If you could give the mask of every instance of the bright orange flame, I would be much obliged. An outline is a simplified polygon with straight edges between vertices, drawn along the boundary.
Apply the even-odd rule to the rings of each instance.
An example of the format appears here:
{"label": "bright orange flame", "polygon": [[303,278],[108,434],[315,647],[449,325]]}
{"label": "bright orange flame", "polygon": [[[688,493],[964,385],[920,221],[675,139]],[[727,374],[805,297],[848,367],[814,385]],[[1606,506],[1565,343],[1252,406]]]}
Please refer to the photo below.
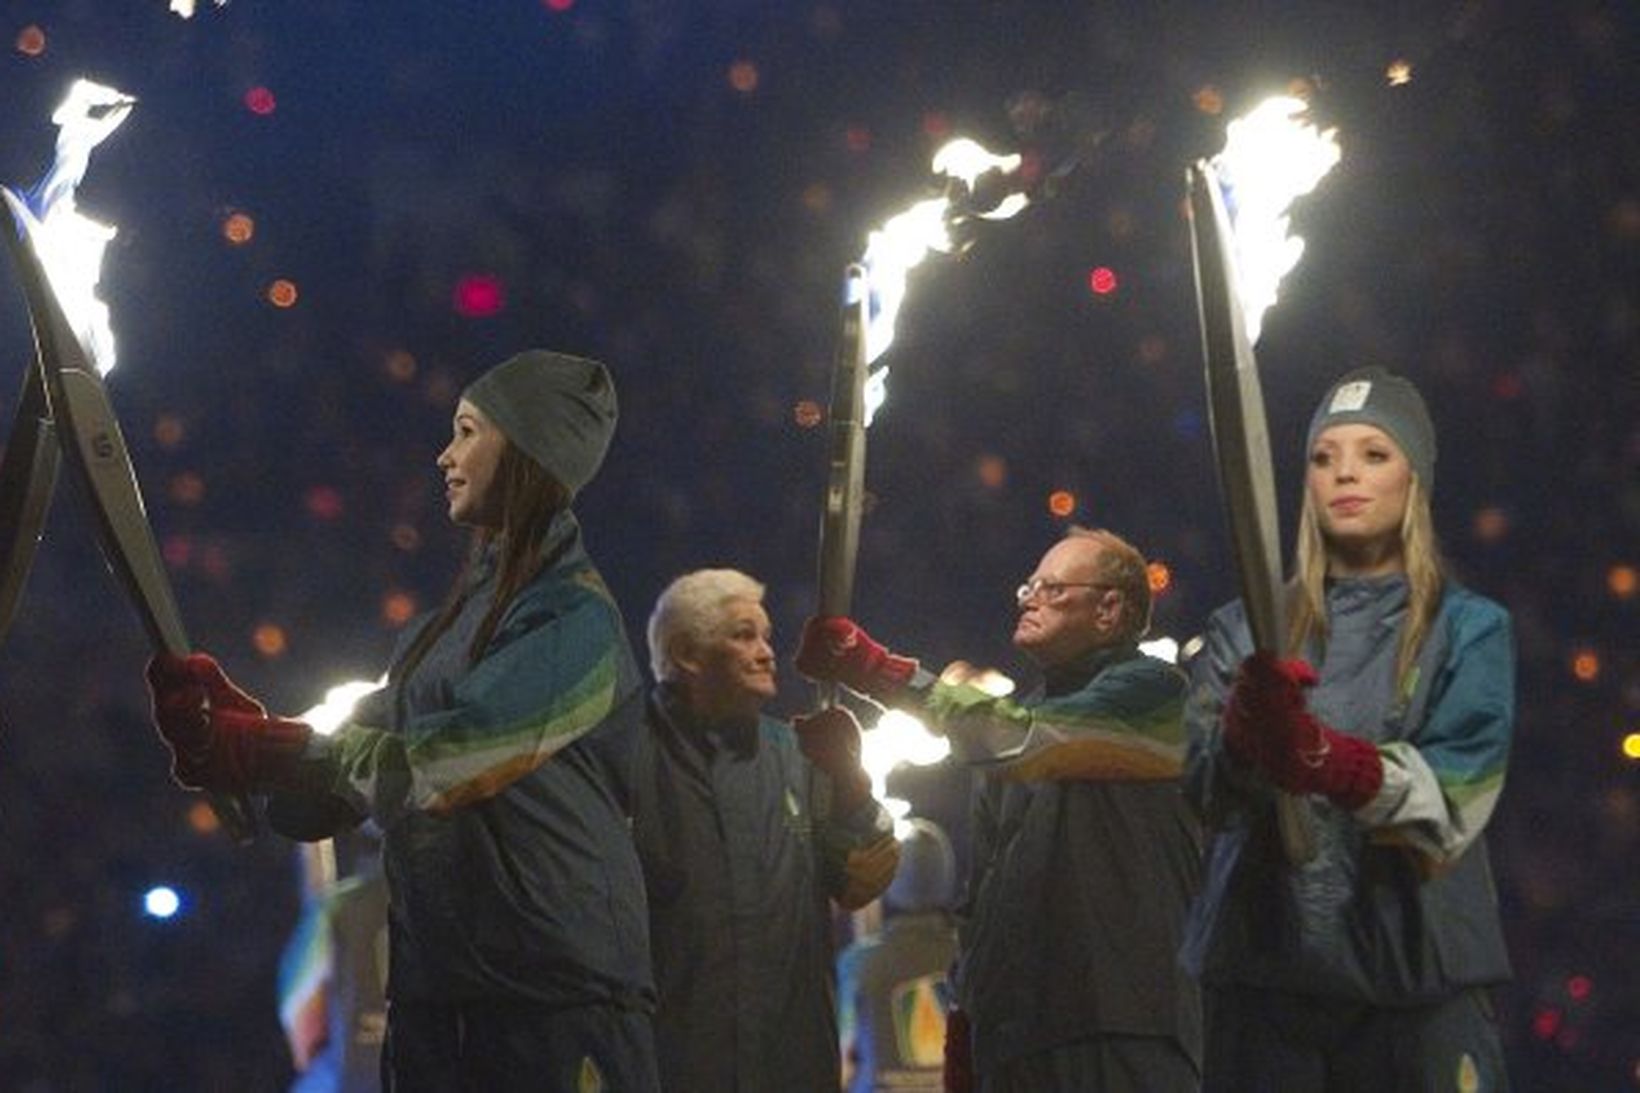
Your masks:
{"label": "bright orange flame", "polygon": [[37,25],[30,24],[20,30],[15,41],[15,47],[19,53],[32,57],[39,56],[45,52],[46,46],[46,37],[44,31]]}
{"label": "bright orange flame", "polygon": [[728,82],[735,91],[744,94],[750,94],[757,89],[760,79],[759,70],[753,62],[746,60],[740,60],[731,64],[728,73]]}
{"label": "bright orange flame", "polygon": [[1581,682],[1588,683],[1597,679],[1601,671],[1601,658],[1596,650],[1584,648],[1575,652],[1571,662],[1571,670],[1575,678]]}
{"label": "bright orange flame", "polygon": [[1148,585],[1153,595],[1160,595],[1166,592],[1171,588],[1172,580],[1171,568],[1166,563],[1159,561],[1151,561],[1146,568]]}
{"label": "bright orange flame", "polygon": [[1067,517],[1077,509],[1077,499],[1072,491],[1064,490],[1058,490],[1051,493],[1048,499],[1048,509],[1052,515],[1062,518]]}
{"label": "bright orange flame", "polygon": [[288,279],[281,278],[271,282],[266,291],[266,299],[277,308],[286,309],[294,306],[298,298],[297,286]]}
{"label": "bright orange flame", "polygon": [[203,500],[206,490],[203,478],[195,472],[185,471],[173,477],[169,486],[169,496],[175,503],[186,506],[196,505]]}
{"label": "bright orange flame", "polygon": [[415,598],[409,594],[401,591],[394,591],[384,596],[381,606],[381,616],[384,622],[394,627],[403,626],[416,614],[417,606]]}
{"label": "bright orange flame", "polygon": [[1625,600],[1632,598],[1640,587],[1640,573],[1632,565],[1620,564],[1611,567],[1607,574],[1607,587],[1612,596],[1618,599]]}
{"label": "bright orange flame", "polygon": [[262,623],[255,628],[252,635],[252,643],[257,653],[265,658],[272,659],[283,655],[287,648],[287,636],[283,628],[273,623]]}
{"label": "bright orange flame", "polygon": [[255,220],[250,216],[242,212],[234,212],[223,219],[221,232],[225,240],[235,246],[241,246],[250,242],[255,232]]}

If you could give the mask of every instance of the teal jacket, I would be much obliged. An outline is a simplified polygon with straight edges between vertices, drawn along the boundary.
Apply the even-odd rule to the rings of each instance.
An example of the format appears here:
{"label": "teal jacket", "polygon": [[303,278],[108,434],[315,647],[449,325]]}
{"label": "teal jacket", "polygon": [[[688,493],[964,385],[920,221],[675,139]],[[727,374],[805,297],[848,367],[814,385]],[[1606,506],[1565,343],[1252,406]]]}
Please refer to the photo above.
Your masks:
{"label": "teal jacket", "polygon": [[1320,796],[1309,799],[1321,850],[1312,862],[1296,867],[1286,864],[1274,822],[1274,791],[1263,779],[1232,764],[1221,746],[1220,716],[1232,679],[1252,644],[1240,603],[1221,608],[1209,621],[1204,647],[1191,664],[1189,793],[1213,834],[1206,887],[1195,907],[1182,956],[1205,982],[1325,996],[1388,1006],[1415,1004],[1509,978],[1509,968],[1483,832],[1503,785],[1514,722],[1514,653],[1508,612],[1491,601],[1450,583],[1410,677],[1397,686],[1393,663],[1408,596],[1403,577],[1333,581],[1328,590],[1330,634],[1327,650],[1309,650],[1321,679],[1309,696],[1310,709],[1325,723],[1376,743],[1385,768],[1382,789],[1363,808],[1347,814]]}
{"label": "teal jacket", "polygon": [[[582,547],[578,524],[567,511],[555,519],[544,544],[545,566],[511,603],[478,661],[469,664],[468,647],[491,602],[495,576],[487,560],[474,569],[459,615],[406,678],[398,667],[404,651],[431,619],[410,626],[385,689],[363,702],[336,734],[313,738],[302,774],[304,784],[322,791],[347,820],[369,815],[385,833],[383,854],[390,891],[390,998],[413,1002],[512,1001],[561,1006],[601,1003],[648,1010],[653,1004],[642,873],[629,831],[631,751],[641,730],[643,692],[619,611]],[[311,838],[325,833],[321,825],[286,822],[287,833]]]}

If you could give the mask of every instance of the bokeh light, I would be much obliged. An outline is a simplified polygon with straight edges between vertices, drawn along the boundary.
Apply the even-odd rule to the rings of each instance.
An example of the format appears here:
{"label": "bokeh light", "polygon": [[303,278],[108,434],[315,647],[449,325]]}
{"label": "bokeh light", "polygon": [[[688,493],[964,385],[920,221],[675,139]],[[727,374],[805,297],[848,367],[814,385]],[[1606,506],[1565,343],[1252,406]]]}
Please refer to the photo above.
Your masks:
{"label": "bokeh light", "polygon": [[228,243],[235,246],[240,246],[250,243],[255,233],[255,221],[249,214],[236,211],[226,216],[221,223],[221,234]]}
{"label": "bokeh light", "polygon": [[181,910],[183,900],[175,889],[162,885],[151,888],[144,893],[142,901],[144,914],[150,917],[162,920],[171,918]]}
{"label": "bokeh light", "polygon": [[173,502],[182,506],[195,506],[204,499],[206,491],[205,482],[199,474],[191,471],[184,471],[173,476],[169,484],[168,495]]}
{"label": "bokeh light", "polygon": [[209,802],[203,799],[195,799],[189,803],[185,816],[185,822],[190,830],[201,836],[212,836],[220,830],[220,819]]}
{"label": "bokeh light", "polygon": [[1153,595],[1159,596],[1165,594],[1172,588],[1173,578],[1171,569],[1166,563],[1158,560],[1153,560],[1147,564],[1146,570],[1148,586]]}
{"label": "bokeh light", "polygon": [[1006,460],[996,454],[982,454],[976,461],[976,473],[981,485],[990,490],[999,490],[1007,483],[1008,469]]}
{"label": "bokeh light", "polygon": [[871,131],[867,126],[856,124],[847,126],[844,132],[844,143],[848,151],[855,154],[863,154],[871,148],[873,138]]}
{"label": "bokeh light", "polygon": [[1118,287],[1118,278],[1114,270],[1108,267],[1100,266],[1092,270],[1088,277],[1089,288],[1095,295],[1104,296],[1115,292]]}
{"label": "bokeh light", "polygon": [[755,91],[759,85],[760,75],[758,68],[752,61],[741,59],[731,64],[728,70],[727,79],[732,89],[741,94],[749,94]]}
{"label": "bokeh light", "polygon": [[396,349],[387,353],[384,359],[383,368],[389,379],[397,383],[408,383],[414,380],[418,369],[417,360],[413,354],[403,349]]}
{"label": "bokeh light", "polygon": [[1049,495],[1047,505],[1049,512],[1054,516],[1060,518],[1068,517],[1076,511],[1078,502],[1074,493],[1067,490],[1056,490]]}
{"label": "bokeh light", "polygon": [[455,311],[464,318],[487,318],[498,314],[505,308],[505,287],[500,278],[490,273],[470,273],[458,279],[454,288],[452,300]]}
{"label": "bokeh light", "polygon": [[243,98],[244,105],[252,112],[260,116],[267,116],[273,114],[277,107],[275,95],[270,89],[264,86],[256,86],[246,91]]}
{"label": "bokeh light", "polygon": [[1224,107],[1223,95],[1218,88],[1212,85],[1205,85],[1192,94],[1192,103],[1199,112],[1212,116],[1222,114]]}
{"label": "bokeh light", "polygon": [[1621,743],[1621,752],[1627,759],[1640,761],[1640,732],[1631,732],[1625,735]]}
{"label": "bokeh light", "polygon": [[1574,677],[1581,682],[1590,683],[1598,679],[1602,668],[1601,659],[1598,652],[1591,648],[1584,647],[1574,651],[1570,664],[1570,669]]}
{"label": "bokeh light", "polygon": [[820,215],[830,210],[833,202],[833,194],[831,188],[825,182],[817,181],[809,183],[802,191],[801,202],[805,210],[812,214]]}
{"label": "bokeh light", "polygon": [[167,413],[161,415],[156,419],[153,430],[153,436],[157,445],[164,450],[174,450],[181,445],[186,435],[186,429],[183,421],[178,415]]}
{"label": "bokeh light", "polygon": [[1386,83],[1394,88],[1410,84],[1413,76],[1413,66],[1410,61],[1403,59],[1394,60],[1386,67],[1385,76]]}
{"label": "bokeh light", "polygon": [[570,11],[574,5],[575,0],[542,0],[542,6],[552,12],[561,14]]}
{"label": "bokeh light", "polygon": [[265,622],[255,627],[251,638],[253,647],[258,654],[267,659],[274,659],[283,655],[287,649],[287,638],[285,630],[276,623]]}
{"label": "bokeh light", "polygon": [[1487,506],[1476,511],[1473,518],[1472,527],[1475,538],[1484,543],[1497,543],[1507,535],[1510,525],[1508,514],[1501,508],[1494,506]]}
{"label": "bokeh light", "polygon": [[931,111],[924,114],[921,121],[921,127],[925,136],[936,142],[944,141],[951,135],[952,129],[950,119],[944,112]]}
{"label": "bokeh light", "polygon": [[1613,597],[1620,600],[1627,600],[1633,598],[1640,587],[1640,573],[1633,565],[1619,564],[1611,567],[1607,573],[1606,583],[1608,590]]}
{"label": "bokeh light", "polygon": [[187,567],[193,557],[193,542],[190,536],[182,534],[173,534],[165,538],[161,550],[164,561],[170,568],[180,570]]}
{"label": "bokeh light", "polygon": [[395,628],[402,626],[414,617],[418,609],[417,602],[414,596],[407,592],[395,590],[384,596],[381,603],[381,618],[388,625]]}
{"label": "bokeh light", "polygon": [[297,287],[294,282],[288,279],[280,278],[271,282],[266,289],[265,298],[274,306],[281,309],[287,309],[293,307],[297,302],[299,295]]}
{"label": "bokeh light", "polygon": [[805,399],[796,403],[793,409],[793,417],[795,422],[800,428],[809,429],[817,426],[823,421],[824,413],[819,403],[813,400]]}
{"label": "bokeh light", "polygon": [[304,506],[309,515],[318,521],[331,522],[340,518],[345,510],[345,503],[339,491],[334,487],[327,485],[317,485],[309,489],[304,496]]}
{"label": "bokeh light", "polygon": [[15,47],[18,52],[26,56],[37,57],[44,53],[46,48],[46,36],[43,30],[38,25],[30,24],[20,30],[15,40]]}
{"label": "bokeh light", "polygon": [[390,533],[390,540],[395,548],[407,554],[418,550],[421,544],[421,535],[418,529],[412,524],[401,522],[394,525]]}

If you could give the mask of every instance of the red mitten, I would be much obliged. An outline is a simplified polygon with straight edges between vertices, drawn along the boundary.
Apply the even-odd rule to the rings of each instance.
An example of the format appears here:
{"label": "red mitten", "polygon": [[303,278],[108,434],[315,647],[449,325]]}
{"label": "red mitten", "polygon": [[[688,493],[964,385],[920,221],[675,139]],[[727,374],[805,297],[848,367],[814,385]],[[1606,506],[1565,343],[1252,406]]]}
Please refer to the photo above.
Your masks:
{"label": "red mitten", "polygon": [[809,716],[794,718],[793,725],[801,752],[815,767],[827,775],[833,786],[833,813],[838,816],[848,816],[862,805],[870,796],[871,789],[869,776],[860,765],[861,730],[853,714],[845,708],[833,706]]}
{"label": "red mitten", "polygon": [[283,781],[305,749],[312,730],[304,722],[268,716],[263,705],[231,681],[213,657],[197,652],[185,658],[157,657],[149,664],[149,680],[154,692],[156,726],[173,751],[173,776],[183,787],[237,794],[274,787]]}
{"label": "red mitten", "polygon": [[918,666],[915,660],[892,653],[852,620],[841,616],[812,617],[805,625],[796,661],[798,671],[811,680],[838,682],[859,693],[886,701],[899,693],[912,679]]}

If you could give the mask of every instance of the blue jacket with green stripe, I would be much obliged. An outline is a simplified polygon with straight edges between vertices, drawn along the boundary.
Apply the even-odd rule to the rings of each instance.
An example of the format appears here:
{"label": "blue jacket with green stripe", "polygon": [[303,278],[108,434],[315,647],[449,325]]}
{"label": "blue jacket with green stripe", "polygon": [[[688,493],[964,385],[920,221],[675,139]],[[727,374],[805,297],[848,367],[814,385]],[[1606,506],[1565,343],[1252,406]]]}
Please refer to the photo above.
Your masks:
{"label": "blue jacket with green stripe", "polygon": [[558,516],[544,541],[545,566],[513,599],[478,661],[469,663],[468,648],[490,604],[496,577],[486,559],[475,568],[458,615],[405,678],[397,664],[430,618],[408,627],[388,688],[367,699],[332,737],[315,737],[305,763],[304,784],[323,788],[357,815],[370,815],[384,831],[384,860],[390,888],[390,998],[407,1002],[509,1001],[557,1006],[601,1004],[653,1008],[643,878],[627,822],[631,811],[630,754],[641,728],[643,692],[618,609],[583,549],[573,515]]}

